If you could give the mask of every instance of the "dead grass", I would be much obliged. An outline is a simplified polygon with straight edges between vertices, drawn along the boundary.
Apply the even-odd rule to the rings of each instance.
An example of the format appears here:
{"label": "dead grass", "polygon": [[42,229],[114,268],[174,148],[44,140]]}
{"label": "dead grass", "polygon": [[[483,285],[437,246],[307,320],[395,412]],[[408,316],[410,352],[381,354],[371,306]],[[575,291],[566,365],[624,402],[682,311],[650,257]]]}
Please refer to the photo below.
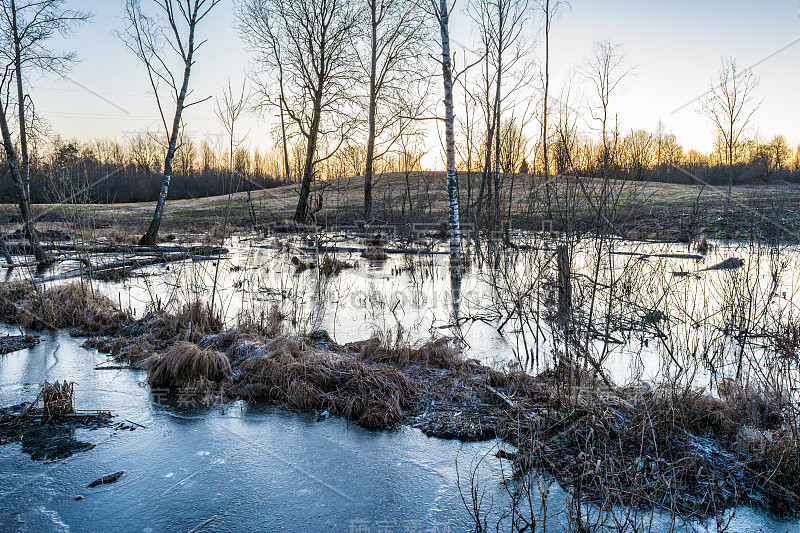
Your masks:
{"label": "dead grass", "polygon": [[284,323],[285,316],[280,310],[279,306],[273,303],[267,310],[262,308],[258,310],[253,309],[243,310],[238,314],[237,321],[237,329],[241,332],[251,332],[267,338],[275,338],[283,336],[285,332]]}
{"label": "dead grass", "polygon": [[293,408],[304,410],[316,409],[329,411],[369,428],[384,428],[396,426],[403,418],[405,408],[416,390],[408,377],[396,368],[368,365],[354,357],[338,357],[330,353],[318,350],[292,339],[279,339],[265,345],[261,351],[262,355],[256,355],[243,360],[239,366],[240,378],[231,383],[230,390],[236,395],[252,400],[266,400]]}
{"label": "dead grass", "polygon": [[337,274],[343,270],[353,268],[357,265],[340,260],[333,254],[326,253],[321,257],[319,268],[321,274],[325,276],[329,276]]}
{"label": "dead grass", "polygon": [[365,258],[371,260],[384,260],[388,259],[388,255],[384,247],[379,245],[370,245],[363,250],[361,255]]}
{"label": "dead grass", "polygon": [[41,399],[43,406],[43,412],[48,418],[64,416],[75,412],[73,401],[74,391],[74,384],[65,380],[61,382],[57,381],[51,383],[46,381],[36,400],[33,403],[34,405]]}
{"label": "dead grass", "polygon": [[359,349],[359,357],[367,363],[381,363],[403,368],[413,365],[429,366],[442,369],[455,369],[464,362],[459,350],[452,345],[452,340],[448,338],[441,338],[429,341],[417,347],[413,347],[408,341],[401,327],[394,334],[380,333],[354,347]]}
{"label": "dead grass", "polygon": [[126,331],[127,336],[146,338],[154,344],[161,342],[173,342],[178,339],[193,341],[199,341],[207,335],[221,332],[224,326],[223,320],[210,306],[207,302],[198,300],[181,305],[175,312],[154,310],[141,319],[131,324]]}
{"label": "dead grass", "polygon": [[609,494],[625,494],[627,504],[670,509],[707,518],[744,500],[782,512],[796,512],[798,481],[800,449],[796,440],[774,425],[783,415],[784,406],[752,391],[746,394],[729,384],[728,397],[715,398],[702,389],[646,386],[605,387],[596,383],[575,388],[570,393],[558,393],[557,383],[549,381],[554,375],[544,377],[545,383],[505,389],[517,403],[497,426],[502,439],[519,447],[515,462],[520,473],[537,466],[551,472],[562,484],[580,492],[583,498],[606,503]]}
{"label": "dead grass", "polygon": [[187,386],[204,379],[215,382],[219,382],[231,375],[233,371],[227,356],[217,350],[201,348],[195,344],[185,341],[179,341],[164,352],[151,356],[145,361],[144,366],[148,372],[148,382],[154,387]]}
{"label": "dead grass", "polygon": [[27,282],[0,283],[0,311],[2,320],[27,329],[41,330],[73,327],[83,334],[112,334],[117,332],[131,317],[104,295],[79,282],[52,286],[44,290]]}

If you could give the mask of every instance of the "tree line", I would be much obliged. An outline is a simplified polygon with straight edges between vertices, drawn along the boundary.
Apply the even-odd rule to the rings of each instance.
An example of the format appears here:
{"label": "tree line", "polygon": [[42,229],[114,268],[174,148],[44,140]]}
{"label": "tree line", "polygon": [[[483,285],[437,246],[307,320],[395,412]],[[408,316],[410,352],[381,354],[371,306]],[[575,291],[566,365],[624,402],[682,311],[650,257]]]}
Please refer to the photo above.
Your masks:
{"label": "tree line", "polygon": [[[31,152],[30,197],[33,203],[122,203],[150,201],[158,195],[161,183],[160,173],[163,162],[163,143],[151,133],[143,131],[134,135],[124,143],[109,139],[97,139],[92,141],[66,140],[56,137],[43,149]],[[266,154],[240,146],[235,149],[232,160],[228,151],[216,143],[203,140],[196,142],[191,139],[183,139],[175,155],[170,190],[170,199],[199,198],[278,186],[286,183],[276,177],[276,162],[272,154]],[[9,202],[14,200],[15,192],[9,179],[0,179],[0,201]]]}

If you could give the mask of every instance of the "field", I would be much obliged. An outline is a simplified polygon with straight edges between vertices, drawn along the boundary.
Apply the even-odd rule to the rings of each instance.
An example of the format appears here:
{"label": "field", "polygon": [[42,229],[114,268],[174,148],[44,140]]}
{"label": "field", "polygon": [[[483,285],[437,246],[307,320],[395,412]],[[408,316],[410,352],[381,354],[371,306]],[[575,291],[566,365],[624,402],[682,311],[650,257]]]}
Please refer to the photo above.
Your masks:
{"label": "field", "polygon": [[[645,182],[626,182],[612,180],[604,187],[613,193],[606,199],[607,209],[613,212],[618,229],[627,237],[669,242],[685,242],[706,232],[709,237],[723,237],[717,226],[724,215],[727,191],[726,187]],[[280,224],[293,219],[299,186],[293,185],[216,197],[167,201],[162,227],[162,236],[179,233],[208,234],[222,231],[221,225],[231,230]],[[382,175],[375,180],[373,226],[421,223],[446,225],[448,207],[444,172],[414,172],[407,175],[398,173]],[[771,234],[779,227],[782,239],[795,240],[800,229],[800,185],[775,184],[771,185],[743,185],[732,188],[730,221],[731,237],[746,238]],[[43,229],[88,230],[125,235],[128,240],[143,232],[152,216],[153,203],[77,204],[35,205],[33,210]],[[333,227],[363,224],[363,179],[359,176],[315,183],[311,197],[322,195],[322,208],[317,214],[317,225]],[[512,226],[523,229],[540,229],[546,212],[543,183],[537,176],[515,175],[514,195],[508,211],[508,197],[502,199],[503,211],[509,213]],[[471,224],[480,176],[473,172],[471,192],[465,184],[467,176],[462,173],[460,191],[462,224]],[[552,206],[554,223],[575,215],[592,218],[593,214],[589,204],[559,205],[555,200]],[[552,189],[576,189],[575,179],[558,176],[552,178]],[[9,222],[18,218],[15,204],[0,205],[0,217]],[[593,195],[604,188],[600,180],[584,179],[587,190]],[[513,177],[505,176],[506,184]]]}

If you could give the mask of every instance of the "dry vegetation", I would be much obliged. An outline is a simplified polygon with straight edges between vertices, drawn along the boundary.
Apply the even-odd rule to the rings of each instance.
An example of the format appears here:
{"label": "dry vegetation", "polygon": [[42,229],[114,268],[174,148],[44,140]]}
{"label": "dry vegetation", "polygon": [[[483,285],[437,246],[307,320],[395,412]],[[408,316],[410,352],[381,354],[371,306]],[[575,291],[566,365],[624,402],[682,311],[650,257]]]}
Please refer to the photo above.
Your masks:
{"label": "dry vegetation", "polygon": [[130,317],[104,295],[94,291],[90,286],[79,283],[62,284],[44,288],[29,282],[0,283],[0,320],[34,330],[66,328],[74,328],[81,334],[114,334]]}
{"label": "dry vegetation", "polygon": [[[76,284],[36,292],[30,285],[5,285],[0,299],[6,320],[22,319],[28,327],[61,323],[97,333],[85,344],[107,349],[120,359],[146,370],[153,387],[190,387],[230,398],[264,401],[293,409],[327,411],[369,428],[391,428],[406,422],[431,435],[469,440],[498,438],[518,447],[512,458],[518,476],[526,476],[533,466],[546,469],[561,483],[602,504],[620,503],[660,507],[705,518],[745,500],[783,514],[796,512],[800,452],[796,440],[783,423],[788,403],[781,397],[726,381],[717,398],[702,390],[639,386],[611,387],[588,371],[563,365],[535,377],[516,370],[498,371],[464,358],[448,339],[440,338],[415,347],[408,343],[401,331],[341,347],[325,336],[287,337],[281,327],[282,316],[274,308],[257,318],[246,316],[237,328],[226,330],[206,305],[197,302],[172,312],[153,312],[138,320],[115,310],[105,298],[91,297]],[[69,389],[61,385],[43,391],[46,406],[61,412],[68,408]],[[22,307],[47,308],[48,322],[32,321]],[[61,301],[79,305],[91,328],[69,304],[55,309],[50,302],[57,295],[69,295]]]}

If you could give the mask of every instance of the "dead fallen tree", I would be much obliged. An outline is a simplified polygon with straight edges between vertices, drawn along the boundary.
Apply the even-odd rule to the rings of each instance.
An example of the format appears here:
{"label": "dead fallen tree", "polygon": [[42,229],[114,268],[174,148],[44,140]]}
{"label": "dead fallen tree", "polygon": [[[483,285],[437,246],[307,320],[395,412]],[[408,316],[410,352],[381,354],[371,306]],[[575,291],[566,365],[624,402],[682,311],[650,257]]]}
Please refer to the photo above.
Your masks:
{"label": "dead fallen tree", "polygon": [[[220,246],[145,246],[121,244],[64,243],[54,243],[42,246],[45,250],[53,252],[77,252],[85,254],[116,254],[139,255],[154,255],[180,253],[202,256],[224,255],[228,254],[228,249]],[[18,255],[31,253],[29,245],[22,243],[6,243],[10,252]]]}
{"label": "dead fallen tree", "polygon": [[192,253],[179,252],[175,253],[168,253],[146,257],[135,257],[111,261],[97,265],[86,265],[82,263],[82,267],[55,275],[34,279],[39,283],[46,283],[86,276],[105,281],[121,279],[135,270],[155,265],[191,260],[197,261],[216,260],[218,256],[199,256]]}
{"label": "dead fallen tree", "polygon": [[[311,246],[292,246],[292,249],[305,253],[313,254],[318,251],[321,253],[351,253],[361,254],[366,249],[371,247],[339,246],[321,246],[318,248]],[[425,249],[419,248],[381,248],[387,254],[434,255],[449,255],[447,251]],[[257,248],[275,250],[281,250],[287,247],[284,245],[256,245],[254,244],[250,247]]]}

